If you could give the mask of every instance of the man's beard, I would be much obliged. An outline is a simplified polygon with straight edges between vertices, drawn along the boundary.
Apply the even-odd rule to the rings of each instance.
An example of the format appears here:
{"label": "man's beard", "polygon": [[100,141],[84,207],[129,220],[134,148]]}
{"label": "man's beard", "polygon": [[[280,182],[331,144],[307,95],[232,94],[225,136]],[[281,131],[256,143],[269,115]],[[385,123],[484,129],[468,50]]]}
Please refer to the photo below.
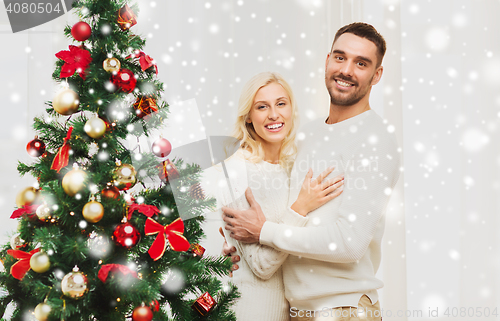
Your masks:
{"label": "man's beard", "polygon": [[[334,84],[328,87],[328,91],[331,99],[331,103],[334,105],[343,106],[348,107],[346,106],[351,106],[357,103],[368,93],[370,88],[369,84],[364,87],[358,87],[359,83],[354,81],[352,78],[341,75],[333,75],[331,81],[336,84],[335,78],[347,81],[354,84],[358,88],[354,92],[347,96],[342,95],[336,96],[334,95],[339,93],[332,87],[336,85]],[[373,75],[369,82],[370,84],[373,79]]]}

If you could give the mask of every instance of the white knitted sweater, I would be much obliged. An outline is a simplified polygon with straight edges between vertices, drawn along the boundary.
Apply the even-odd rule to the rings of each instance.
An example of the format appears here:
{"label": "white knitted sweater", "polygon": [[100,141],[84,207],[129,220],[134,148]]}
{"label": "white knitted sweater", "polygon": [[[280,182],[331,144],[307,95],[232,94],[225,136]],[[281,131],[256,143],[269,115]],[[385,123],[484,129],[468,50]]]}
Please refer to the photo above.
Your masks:
{"label": "white knitted sweater", "polygon": [[331,165],[337,167],[329,177],[333,177],[341,173],[345,173],[345,184],[343,194],[309,214],[304,218],[288,208],[286,213],[295,217],[299,224],[285,218],[285,224],[268,221],[263,226],[260,237],[260,243],[290,254],[283,266],[283,275],[287,298],[291,306],[301,310],[316,310],[344,306],[356,307],[361,296],[366,293],[374,304],[378,299],[376,289],[383,287],[383,282],[375,277],[381,258],[381,243],[385,222],[385,212],[390,196],[399,176],[400,160],[395,135],[390,133],[380,117],[374,111],[370,110],[336,124],[327,125],[324,119],[314,121],[302,128],[305,138],[298,143],[298,153],[291,173],[289,206],[295,201],[307,171],[311,166],[314,178]]}
{"label": "white knitted sweater", "polygon": [[[234,240],[227,233],[226,238],[229,244],[235,246],[241,258],[238,270],[233,272],[232,282],[237,285],[241,295],[233,307],[238,321],[286,321],[290,319],[288,302],[285,298],[281,264],[286,260],[288,254],[276,250],[268,246],[259,244],[245,244]],[[246,151],[239,150],[235,155],[225,162],[230,178],[230,183],[235,199],[234,203],[228,188],[223,186],[217,190],[217,207],[226,206],[243,210],[248,209],[249,205],[244,194],[246,187],[250,187],[256,200],[260,205],[269,221],[278,223],[282,223],[281,215],[287,206],[289,190],[289,178],[286,170],[279,165],[273,164],[263,161],[255,163],[245,160],[244,155],[249,155]]]}

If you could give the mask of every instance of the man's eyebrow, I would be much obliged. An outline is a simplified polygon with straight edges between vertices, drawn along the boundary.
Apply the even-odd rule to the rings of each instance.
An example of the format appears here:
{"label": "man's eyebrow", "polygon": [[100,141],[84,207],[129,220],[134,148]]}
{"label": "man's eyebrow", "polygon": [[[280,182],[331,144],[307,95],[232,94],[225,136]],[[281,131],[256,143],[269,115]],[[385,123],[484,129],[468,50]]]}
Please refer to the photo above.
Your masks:
{"label": "man's eyebrow", "polygon": [[[367,62],[370,63],[372,63],[372,60],[370,58],[363,56],[357,56],[356,58]],[[344,51],[337,49],[335,49],[332,53],[342,54],[345,55],[346,53]]]}

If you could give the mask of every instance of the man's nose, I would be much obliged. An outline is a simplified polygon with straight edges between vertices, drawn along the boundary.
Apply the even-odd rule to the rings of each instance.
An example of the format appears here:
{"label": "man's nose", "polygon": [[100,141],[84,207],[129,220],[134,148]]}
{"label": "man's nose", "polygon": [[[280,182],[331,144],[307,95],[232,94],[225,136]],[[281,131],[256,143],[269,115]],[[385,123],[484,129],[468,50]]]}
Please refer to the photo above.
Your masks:
{"label": "man's nose", "polygon": [[351,77],[353,73],[354,68],[354,64],[351,62],[348,61],[343,64],[342,63],[341,73],[346,76]]}

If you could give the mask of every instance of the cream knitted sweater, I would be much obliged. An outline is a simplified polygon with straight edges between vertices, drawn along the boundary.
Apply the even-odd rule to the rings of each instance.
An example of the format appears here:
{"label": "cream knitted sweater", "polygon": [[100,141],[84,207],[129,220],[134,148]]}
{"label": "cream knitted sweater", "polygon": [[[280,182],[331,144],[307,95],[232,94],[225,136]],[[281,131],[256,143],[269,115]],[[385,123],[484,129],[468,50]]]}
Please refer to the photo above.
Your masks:
{"label": "cream knitted sweater", "polygon": [[[290,254],[283,266],[283,275],[287,298],[291,308],[302,310],[316,310],[344,306],[356,307],[361,296],[366,293],[374,304],[378,299],[376,289],[383,287],[383,282],[375,277],[381,258],[381,243],[385,222],[385,213],[389,198],[399,176],[400,159],[394,134],[389,133],[386,125],[374,111],[370,110],[356,116],[335,124],[329,125],[322,119],[314,121],[301,130],[305,135],[303,140],[298,142],[298,154],[291,172],[289,206],[295,201],[307,171],[311,167],[315,177],[331,165],[336,167],[330,178],[344,172],[345,176],[343,194],[309,214],[304,218],[288,208],[284,217],[285,224],[268,221],[263,226],[260,237],[260,243]],[[294,217],[297,223],[286,217]]]}
{"label": "cream knitted sweater", "polygon": [[[276,250],[268,246],[259,244],[246,244],[235,241],[227,233],[226,238],[229,244],[235,246],[237,250],[236,254],[240,256],[239,269],[233,273],[232,282],[237,285],[241,295],[233,307],[238,321],[285,321],[290,320],[288,301],[285,299],[281,265],[286,259],[288,254]],[[263,161],[255,163],[245,160],[244,155],[249,155],[246,151],[239,150],[235,155],[225,162],[230,179],[230,184],[235,198],[234,202],[227,186],[223,186],[225,178],[221,180],[221,186],[217,190],[217,207],[226,206],[243,210],[250,208],[244,194],[247,187],[251,188],[256,201],[261,205],[267,219],[271,222],[282,223],[283,210],[287,207],[289,179],[288,173],[280,166]],[[220,216],[223,213],[219,210]]]}

